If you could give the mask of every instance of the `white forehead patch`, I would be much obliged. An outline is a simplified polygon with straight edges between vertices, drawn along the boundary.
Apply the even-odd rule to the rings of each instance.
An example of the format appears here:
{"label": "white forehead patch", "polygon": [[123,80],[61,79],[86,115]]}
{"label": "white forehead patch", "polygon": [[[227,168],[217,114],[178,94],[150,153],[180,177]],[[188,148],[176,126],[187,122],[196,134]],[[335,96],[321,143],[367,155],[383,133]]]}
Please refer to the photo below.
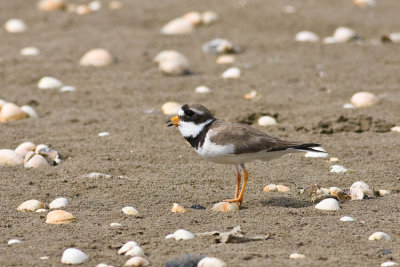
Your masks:
{"label": "white forehead patch", "polygon": [[204,127],[213,121],[215,120],[211,119],[207,120],[207,121],[200,124],[195,124],[194,122],[190,122],[180,121],[178,127],[179,130],[183,137],[190,137],[190,136],[194,138],[198,136],[200,132],[204,129]]}
{"label": "white forehead patch", "polygon": [[184,116],[184,112],[181,108],[179,109],[177,114],[179,115],[177,116]]}

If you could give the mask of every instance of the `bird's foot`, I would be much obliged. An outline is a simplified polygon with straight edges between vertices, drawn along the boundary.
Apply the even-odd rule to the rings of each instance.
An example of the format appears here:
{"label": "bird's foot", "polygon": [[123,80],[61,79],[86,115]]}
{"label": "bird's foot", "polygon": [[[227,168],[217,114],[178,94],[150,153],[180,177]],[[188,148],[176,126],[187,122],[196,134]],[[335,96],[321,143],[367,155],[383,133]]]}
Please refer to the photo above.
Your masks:
{"label": "bird's foot", "polygon": [[232,203],[236,202],[238,206],[241,206],[243,199],[241,198],[236,198],[232,199],[228,199],[222,200],[225,202]]}

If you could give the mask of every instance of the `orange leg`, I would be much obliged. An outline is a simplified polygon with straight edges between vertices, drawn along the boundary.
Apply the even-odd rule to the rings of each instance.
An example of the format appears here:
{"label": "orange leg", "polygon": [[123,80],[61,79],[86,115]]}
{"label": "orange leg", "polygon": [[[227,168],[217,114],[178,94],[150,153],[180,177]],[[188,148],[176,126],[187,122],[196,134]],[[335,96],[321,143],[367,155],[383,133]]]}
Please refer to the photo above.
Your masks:
{"label": "orange leg", "polygon": [[238,198],[239,196],[239,192],[241,180],[241,176],[239,168],[236,165],[237,177],[237,183],[235,195],[235,198]]}
{"label": "orange leg", "polygon": [[231,203],[236,201],[239,206],[242,204],[244,193],[248,179],[248,173],[242,164],[244,175],[244,179],[243,183],[239,196],[234,198],[235,199],[227,199],[223,201]]}

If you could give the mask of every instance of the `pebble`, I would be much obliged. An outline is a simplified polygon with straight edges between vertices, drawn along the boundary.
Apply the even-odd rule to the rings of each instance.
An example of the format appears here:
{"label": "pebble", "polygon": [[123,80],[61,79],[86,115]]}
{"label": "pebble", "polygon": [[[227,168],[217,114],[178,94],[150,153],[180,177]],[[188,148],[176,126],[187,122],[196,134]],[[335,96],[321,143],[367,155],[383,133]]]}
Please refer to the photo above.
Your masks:
{"label": "pebble", "polygon": [[27,29],[27,27],[23,20],[13,18],[15,19],[9,19],[4,25],[5,30],[10,33],[21,33],[26,31]]}
{"label": "pebble", "polygon": [[20,55],[25,56],[36,56],[40,54],[40,52],[38,48],[34,47],[26,47],[20,50]]}

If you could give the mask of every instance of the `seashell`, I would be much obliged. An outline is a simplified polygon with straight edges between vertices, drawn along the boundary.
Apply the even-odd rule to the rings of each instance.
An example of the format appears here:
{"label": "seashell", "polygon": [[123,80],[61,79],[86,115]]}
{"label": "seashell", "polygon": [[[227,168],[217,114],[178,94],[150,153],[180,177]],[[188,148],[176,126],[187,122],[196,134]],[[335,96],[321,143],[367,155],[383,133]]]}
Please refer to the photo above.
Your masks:
{"label": "seashell", "polygon": [[6,149],[0,149],[0,166],[3,165],[8,165],[12,166],[21,165],[23,164],[23,157],[15,152],[14,150]]}
{"label": "seashell", "polygon": [[30,200],[23,202],[19,207],[18,205],[17,211],[26,212],[33,212],[39,209],[44,208],[45,208],[45,204],[42,202],[38,200]]}
{"label": "seashell", "polygon": [[225,79],[234,79],[239,78],[241,74],[241,70],[239,68],[233,67],[228,69],[222,73],[221,77]]}
{"label": "seashell", "polygon": [[11,239],[8,241],[8,245],[16,244],[17,243],[21,243],[21,241],[17,239]]}
{"label": "seashell", "polygon": [[333,165],[331,166],[330,167],[330,172],[333,173],[344,173],[348,171],[348,169],[343,166],[339,165]]}
{"label": "seashell", "polygon": [[286,186],[282,185],[277,185],[277,190],[280,192],[289,192],[290,190],[290,188]]}
{"label": "seashell", "polygon": [[124,265],[125,266],[147,266],[151,263],[144,258],[139,256],[135,256],[128,260]]}
{"label": "seashell", "polygon": [[388,261],[383,263],[379,266],[383,267],[398,266],[399,264],[395,262],[391,261]]}
{"label": "seashell", "polygon": [[291,254],[290,254],[289,258],[292,259],[302,259],[306,257],[304,256],[306,255],[297,253],[293,253]]}
{"label": "seashell", "polygon": [[173,206],[171,212],[176,213],[185,213],[188,211],[182,206],[181,206],[177,203],[173,203]]}
{"label": "seashell", "polygon": [[99,133],[98,134],[99,137],[109,136],[111,134],[108,132],[101,132]]}
{"label": "seashell", "polygon": [[265,192],[271,192],[276,191],[278,190],[276,185],[274,184],[270,184],[266,186],[263,188],[264,193]]}
{"label": "seashell", "polygon": [[4,101],[6,100],[0,99],[0,111],[2,107],[2,106],[6,104],[8,102]]}
{"label": "seashell", "polygon": [[340,218],[340,221],[346,222],[350,222],[355,220],[351,217],[347,216],[344,216]]}
{"label": "seashell", "polygon": [[257,122],[259,124],[257,125],[264,126],[270,126],[277,125],[277,122],[275,118],[270,116],[263,116],[259,118]]}
{"label": "seashell", "polygon": [[61,81],[53,77],[48,76],[44,76],[46,77],[41,78],[37,85],[38,88],[41,89],[47,90],[48,89],[58,89],[62,87],[63,85]]}
{"label": "seashell", "polygon": [[76,88],[72,86],[70,86],[66,85],[68,86],[63,86],[60,88],[60,92],[72,92],[76,91]]}
{"label": "seashell", "polygon": [[128,206],[123,208],[122,207],[122,211],[126,214],[131,215],[139,215],[139,214],[138,210],[130,206]]}
{"label": "seashell", "polygon": [[239,211],[239,205],[235,202],[231,203],[227,202],[223,201],[225,202],[220,202],[213,205],[212,209],[213,211],[228,212],[235,212]]}
{"label": "seashell", "polygon": [[47,256],[43,256],[39,258],[42,260],[46,260],[50,258]]}
{"label": "seashell", "polygon": [[310,150],[309,152],[305,153],[305,157],[314,158],[324,158],[328,157],[328,153],[325,152],[327,151],[322,147],[313,147],[314,151],[315,150],[321,151],[326,153],[312,152]]}
{"label": "seashell", "polygon": [[227,264],[223,261],[217,258],[213,257],[204,257],[204,258],[200,260],[197,264],[197,267],[227,267]]}
{"label": "seashell", "polygon": [[388,36],[388,38],[391,42],[396,43],[400,43],[400,32],[395,32],[397,33],[390,33]]}
{"label": "seashell", "polygon": [[331,187],[329,188],[329,192],[332,196],[336,196],[339,192],[343,192],[343,190],[341,188],[337,187]]}
{"label": "seashell", "polygon": [[182,17],[190,22],[193,26],[197,26],[201,23],[202,17],[200,13],[196,11],[192,11],[183,15]]}
{"label": "seashell", "polygon": [[40,154],[38,153],[42,153],[49,152],[51,150],[47,145],[43,144],[38,144],[40,145],[37,145],[35,149],[35,153]]}
{"label": "seashell", "polygon": [[78,5],[75,10],[75,12],[79,15],[86,15],[90,13],[91,11],[89,7],[90,6],[84,5]]}
{"label": "seashell", "polygon": [[342,43],[351,41],[359,37],[355,31],[349,28],[345,27],[338,27],[335,31],[332,37],[336,41],[334,42]]}
{"label": "seashell", "polygon": [[35,212],[39,213],[46,212],[48,211],[45,209],[37,209]]}
{"label": "seashell", "polygon": [[368,240],[373,241],[378,241],[382,240],[387,241],[391,239],[391,238],[387,233],[381,232],[377,232],[373,233],[373,234],[369,236]]}
{"label": "seashell", "polygon": [[211,92],[210,88],[209,88],[206,86],[203,85],[201,86],[196,87],[195,92],[196,93],[204,94],[209,93]]}
{"label": "seashell", "polygon": [[391,128],[391,131],[396,132],[400,132],[400,126],[395,126]]}
{"label": "seashell", "polygon": [[253,90],[252,91],[244,95],[244,98],[249,100],[254,99],[257,95],[257,91]]}
{"label": "seashell", "polygon": [[138,256],[143,256],[145,255],[144,252],[141,247],[137,245],[138,246],[135,246],[125,253],[126,256],[133,256],[131,257]]}
{"label": "seashell", "polygon": [[357,108],[361,108],[370,107],[375,105],[379,102],[379,98],[374,95],[374,94],[367,92],[358,92],[351,97],[351,103]]}
{"label": "seashell", "polygon": [[350,188],[350,195],[352,200],[362,200],[364,197],[366,195],[370,197],[374,197],[373,189],[372,191],[367,184],[361,181],[359,181],[354,183],[353,183]]}
{"label": "seashell", "polygon": [[25,32],[27,28],[25,22],[19,19],[10,19],[5,23],[4,27],[7,32],[12,33],[20,33]]}
{"label": "seashell", "polygon": [[339,202],[335,199],[331,198],[328,198],[323,200],[316,205],[315,206],[316,209],[328,211],[336,211],[340,210]]}
{"label": "seashell", "polygon": [[88,259],[88,255],[80,250],[75,248],[69,248],[65,250],[64,251],[61,260],[62,263],[67,264],[80,264],[87,260]]}
{"label": "seashell", "polygon": [[354,109],[355,107],[353,104],[347,103],[343,105],[343,108],[346,109]]}
{"label": "seashell", "polygon": [[386,195],[390,194],[390,191],[388,190],[378,190],[378,195],[382,197]]}
{"label": "seashell", "polygon": [[302,31],[298,33],[297,33],[295,37],[295,40],[298,42],[318,42],[319,40],[319,36],[312,32],[308,31]]}
{"label": "seashell", "polygon": [[94,1],[90,2],[88,6],[91,11],[99,11],[101,9],[102,5],[100,1]]}
{"label": "seashell", "polygon": [[374,0],[353,0],[353,3],[358,6],[361,7],[371,6],[375,6],[376,5],[376,1]]}
{"label": "seashell", "polygon": [[120,9],[122,6],[122,2],[118,1],[111,1],[109,4],[109,9],[113,10]]}
{"label": "seashell", "polygon": [[28,117],[28,114],[21,110],[21,108],[16,105],[12,103],[7,103],[3,105],[0,111],[0,122],[5,122],[14,121],[26,118]]}
{"label": "seashell", "polygon": [[42,0],[38,2],[38,9],[42,11],[51,11],[60,10],[64,8],[65,6],[65,2],[62,0]]}
{"label": "seashell", "polygon": [[24,112],[31,118],[37,118],[39,117],[37,113],[32,107],[27,105],[24,105],[19,108]]}
{"label": "seashell", "polygon": [[216,38],[202,45],[202,49],[204,53],[213,54],[220,54],[233,53],[237,53],[240,51],[239,47],[238,47],[231,42],[225,39],[217,38]]}
{"label": "seashell", "polygon": [[325,37],[322,42],[325,44],[333,44],[338,42],[333,38],[335,37]]}
{"label": "seashell", "polygon": [[208,26],[214,23],[218,20],[218,16],[216,12],[212,11],[206,11],[201,14],[201,23],[206,26]]}
{"label": "seashell", "polygon": [[24,159],[24,163],[25,165],[27,161],[28,162],[32,157],[36,155],[36,153],[32,151],[28,151],[25,156]]}
{"label": "seashell", "polygon": [[181,106],[182,105],[175,102],[167,102],[163,104],[161,108],[162,112],[167,115],[173,115],[177,114],[177,113]]}
{"label": "seashell", "polygon": [[35,155],[29,159],[25,164],[24,162],[24,167],[27,168],[36,168],[49,167],[50,165],[49,163],[43,156],[39,155]]}
{"label": "seashell", "polygon": [[222,55],[218,57],[217,56],[216,63],[219,64],[231,64],[235,62],[235,57],[232,55]]}
{"label": "seashell", "polygon": [[153,60],[159,63],[159,68],[160,72],[166,75],[175,75],[175,76],[189,73],[189,63],[185,56],[177,51],[169,50],[159,52]]}
{"label": "seashell", "polygon": [[90,178],[94,179],[103,178],[111,178],[112,176],[108,174],[101,173],[95,172],[91,172],[93,173],[90,173],[86,175],[81,176],[81,178]]}
{"label": "seashell", "polygon": [[40,52],[38,48],[34,47],[27,47],[20,50],[20,55],[25,56],[34,56],[39,55]]}
{"label": "seashell", "polygon": [[177,18],[172,20],[162,27],[161,32],[162,34],[167,35],[177,35],[188,34],[192,32],[194,28],[193,29],[193,24],[188,20],[184,18]]}
{"label": "seashell", "polygon": [[49,205],[49,208],[52,209],[56,209],[65,208],[69,203],[68,204],[68,199],[63,197],[62,197],[54,199]]}
{"label": "seashell", "polygon": [[176,240],[186,240],[193,239],[195,237],[194,234],[188,231],[183,229],[178,229],[180,230],[176,230],[173,234],[170,234],[165,237],[166,239],[173,238]]}
{"label": "seashell", "polygon": [[124,254],[131,249],[136,246],[138,246],[138,244],[134,241],[130,241],[126,242],[118,251],[119,256],[120,254]]}
{"label": "seashell", "polygon": [[80,60],[80,65],[82,66],[86,66],[101,67],[109,65],[113,62],[113,58],[111,54],[106,50],[102,48],[95,48],[85,53]]}
{"label": "seashell", "polygon": [[110,226],[113,227],[119,227],[123,225],[119,223],[118,223],[111,223]]}
{"label": "seashell", "polygon": [[67,224],[75,221],[75,217],[70,213],[63,210],[53,210],[47,214],[46,221],[46,223],[51,224]]}
{"label": "seashell", "polygon": [[106,264],[107,263],[100,263],[95,266],[96,267],[114,267],[114,266]]}
{"label": "seashell", "polygon": [[336,157],[332,157],[330,158],[329,158],[328,162],[336,162],[340,160]]}

